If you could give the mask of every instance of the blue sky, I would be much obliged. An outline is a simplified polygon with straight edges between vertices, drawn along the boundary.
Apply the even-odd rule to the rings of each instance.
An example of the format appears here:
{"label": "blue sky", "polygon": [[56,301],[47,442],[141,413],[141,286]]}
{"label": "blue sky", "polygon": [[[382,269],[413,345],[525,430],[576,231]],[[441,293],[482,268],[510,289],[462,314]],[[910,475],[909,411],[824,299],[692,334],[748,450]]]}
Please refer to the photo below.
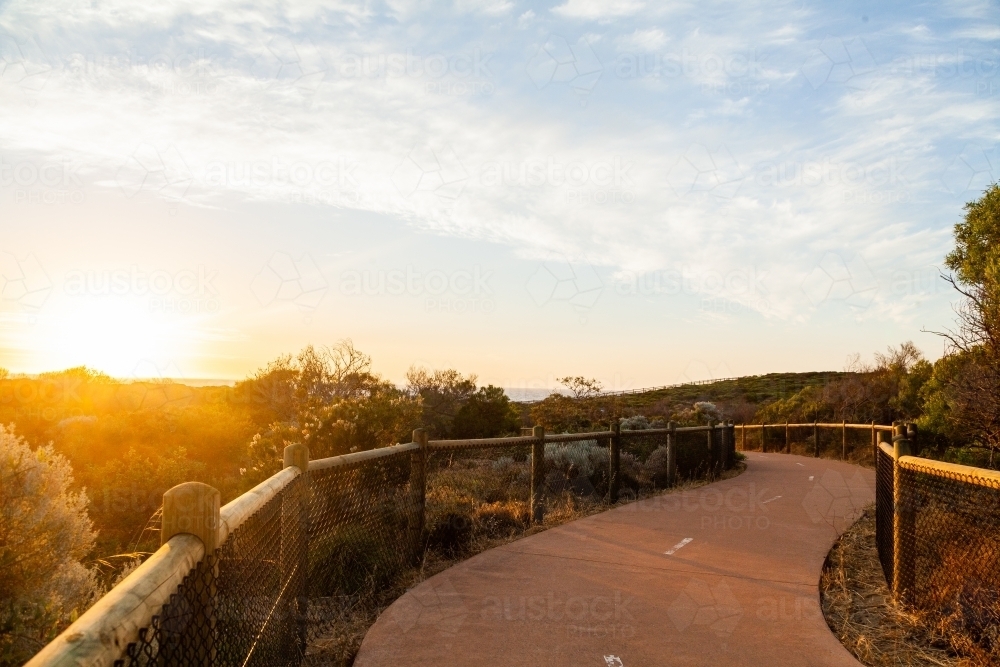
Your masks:
{"label": "blue sky", "polygon": [[841,369],[847,360],[912,338],[932,359],[941,353],[941,340],[923,331],[949,324],[953,296],[936,276],[963,205],[1000,176],[1000,28],[996,2],[960,2],[871,6],[863,3],[664,3],[567,1],[563,3],[468,2],[301,3],[277,8],[250,3],[7,2],[0,5],[0,365],[27,373],[85,363],[122,376],[239,378],[281,353],[351,337],[386,376],[399,381],[411,364],[455,368],[505,386],[551,386],[566,373],[593,376],[615,389],[773,371]]}

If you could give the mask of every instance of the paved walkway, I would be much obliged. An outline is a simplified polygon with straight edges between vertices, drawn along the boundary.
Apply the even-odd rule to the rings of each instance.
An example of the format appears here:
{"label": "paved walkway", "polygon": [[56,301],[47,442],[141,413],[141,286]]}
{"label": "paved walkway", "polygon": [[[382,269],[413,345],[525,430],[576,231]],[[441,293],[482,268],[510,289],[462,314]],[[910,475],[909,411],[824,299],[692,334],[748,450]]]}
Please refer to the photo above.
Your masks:
{"label": "paved walkway", "polygon": [[631,667],[669,665],[811,666],[816,667],[859,665],[827,628],[820,609],[818,583],[825,557],[838,535],[856,519],[864,506],[874,501],[874,472],[845,463],[790,455],[748,453],[748,470],[738,477],[684,492],[659,496],[566,524],[475,556],[421,583],[387,609],[368,633],[355,663],[357,667],[428,665],[489,667],[512,665],[584,667]]}

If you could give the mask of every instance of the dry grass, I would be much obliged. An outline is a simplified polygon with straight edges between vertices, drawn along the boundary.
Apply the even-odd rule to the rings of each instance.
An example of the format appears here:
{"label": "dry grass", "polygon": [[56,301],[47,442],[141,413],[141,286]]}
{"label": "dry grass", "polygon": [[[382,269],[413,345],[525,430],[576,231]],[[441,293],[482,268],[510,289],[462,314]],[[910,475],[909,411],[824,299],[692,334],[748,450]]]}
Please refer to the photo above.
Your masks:
{"label": "dry grass", "polygon": [[[322,614],[331,631],[310,643],[304,664],[310,666],[348,667],[353,663],[366,633],[385,609],[408,590],[423,581],[476,554],[581,518],[652,496],[680,492],[703,486],[715,480],[697,479],[682,481],[672,489],[639,495],[638,499],[624,498],[614,505],[592,497],[578,496],[568,492],[547,499],[546,513],[542,525],[527,526],[499,536],[493,531],[473,531],[469,541],[458,556],[449,556],[436,549],[428,549],[420,566],[403,572],[395,585],[388,589],[369,591],[362,595],[342,599],[328,598],[313,601],[314,613]],[[479,517],[487,509],[490,516],[504,515],[524,516],[525,502],[509,500],[477,505],[471,510],[470,525],[480,525]],[[450,499],[450,507],[456,507],[467,503],[468,490],[457,488],[447,491],[439,489],[439,500]],[[742,473],[747,467],[741,462],[732,469],[723,472],[719,479],[729,479]],[[428,493],[428,505],[432,501]]]}
{"label": "dry grass", "polygon": [[979,667],[989,664],[957,656],[951,648],[949,638],[914,614],[895,604],[884,578],[876,548],[874,506],[870,506],[859,521],[844,533],[830,552],[821,580],[821,600],[827,623],[846,648],[862,663],[871,667],[928,667],[932,666]]}

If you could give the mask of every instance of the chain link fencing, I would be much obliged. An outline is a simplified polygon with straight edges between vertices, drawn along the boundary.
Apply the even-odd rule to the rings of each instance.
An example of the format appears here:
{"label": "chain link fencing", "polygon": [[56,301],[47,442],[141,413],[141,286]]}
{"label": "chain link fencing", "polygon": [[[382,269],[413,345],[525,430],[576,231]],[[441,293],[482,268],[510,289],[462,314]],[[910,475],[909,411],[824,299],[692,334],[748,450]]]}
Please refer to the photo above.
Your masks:
{"label": "chain link fencing", "polygon": [[[166,600],[137,623],[142,626],[112,663],[117,667],[221,665],[237,667],[350,664],[364,634],[377,615],[412,584],[453,562],[536,529],[536,524],[553,525],[611,507],[615,484],[614,442],[618,453],[618,499],[625,501],[663,491],[672,484],[667,429],[547,435],[544,443],[535,437],[415,443],[317,461],[285,465],[308,466],[308,473],[285,470],[262,484],[270,495],[250,500],[248,515],[215,508],[215,527],[228,516],[242,516],[220,533],[221,545],[196,563]],[[673,432],[675,481],[711,477],[734,459],[732,428],[715,428],[711,440],[704,427]],[[253,490],[232,504],[254,495]]]}
{"label": "chain link fencing", "polygon": [[412,452],[404,451],[378,458],[313,470],[309,472],[311,492],[308,507],[308,549],[306,598],[297,609],[304,612],[305,639],[303,645],[307,664],[347,662],[356,647],[357,636],[405,587],[413,558],[409,535],[417,520],[414,514],[417,509],[410,485]]}
{"label": "chain link fencing", "polygon": [[[432,442],[427,460],[425,523],[421,557],[437,561],[456,560],[482,551],[498,540],[507,540],[525,531],[530,525],[531,447],[525,444],[504,445],[502,440],[496,446],[435,448]],[[516,443],[522,439],[510,439]]]}
{"label": "chain link fencing", "polygon": [[876,499],[875,515],[876,521],[876,545],[880,562],[886,581],[891,588],[894,575],[893,568],[895,556],[894,543],[894,523],[895,519],[894,488],[895,463],[891,449],[881,444],[878,448],[876,463],[876,487],[875,491]]}
{"label": "chain link fencing", "polygon": [[139,634],[139,641],[129,645],[116,667],[233,665],[243,667],[327,663],[329,657],[317,655],[325,648],[337,653],[349,652],[350,637],[343,636],[350,628],[373,618],[399,587],[410,563],[410,546],[406,538],[413,511],[409,485],[411,454],[404,452],[384,457],[318,469],[294,479],[229,535],[224,544],[190,571],[172,598]]}
{"label": "chain link fencing", "polygon": [[968,654],[1000,659],[1000,477],[987,478],[973,473],[944,469],[935,462],[906,456],[897,462],[896,529],[895,581],[901,599],[916,609],[929,614],[939,627],[944,628],[957,648]]}
{"label": "chain link fencing", "polygon": [[875,466],[875,433],[888,427],[868,424],[834,423],[813,423],[789,424],[780,423],[776,424],[740,424],[736,428],[739,449],[743,451],[778,452],[832,459],[838,459],[866,466]]}
{"label": "chain link fencing", "polygon": [[295,479],[233,532],[222,546],[207,556],[191,570],[159,614],[153,616],[150,625],[139,630],[139,641],[128,646],[123,657],[114,663],[116,667],[143,667],[156,665],[201,666],[208,664],[260,666],[297,664],[304,648],[304,625],[297,605],[304,601],[306,578],[301,568],[307,557],[304,539],[288,539],[289,528],[282,515],[302,507],[304,478]]}
{"label": "chain link fencing", "polygon": [[647,431],[622,431],[620,463],[621,484],[620,495],[634,498],[658,492],[670,487],[668,439],[674,438],[674,473],[676,482],[681,482],[716,476],[735,463],[735,440],[732,436],[732,429],[724,427],[714,427],[710,432],[706,427],[679,428],[671,432],[667,429],[651,429]]}

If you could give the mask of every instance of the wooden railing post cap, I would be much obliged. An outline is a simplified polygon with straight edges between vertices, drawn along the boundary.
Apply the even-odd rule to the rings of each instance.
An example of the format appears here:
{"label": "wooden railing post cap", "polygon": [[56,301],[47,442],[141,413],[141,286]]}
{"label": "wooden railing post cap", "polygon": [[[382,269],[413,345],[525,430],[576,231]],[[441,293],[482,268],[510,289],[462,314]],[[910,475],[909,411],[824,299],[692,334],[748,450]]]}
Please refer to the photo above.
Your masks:
{"label": "wooden railing post cap", "polygon": [[177,534],[191,534],[199,538],[204,544],[206,553],[213,553],[218,546],[218,532],[220,521],[221,496],[219,491],[210,485],[198,482],[187,482],[176,485],[163,494],[163,504],[161,524],[161,546]]}
{"label": "wooden railing post cap", "polygon": [[907,437],[906,427],[904,423],[899,423],[894,426],[894,434],[892,440],[894,458],[898,460],[901,456],[911,455],[910,442]]}
{"label": "wooden railing post cap", "polygon": [[307,445],[301,444],[290,444],[285,447],[283,451],[283,468],[296,467],[303,473],[308,471],[309,457],[309,450]]}
{"label": "wooden railing post cap", "polygon": [[421,428],[413,429],[412,437],[412,441],[418,444],[422,447],[426,447],[428,440],[428,435],[425,429]]}
{"label": "wooden railing post cap", "polygon": [[615,434],[619,434],[621,430],[621,425],[620,420],[616,419],[612,419],[610,426],[610,430],[614,432]]}
{"label": "wooden railing post cap", "polygon": [[545,431],[544,426],[539,425],[535,425],[532,430],[532,436],[536,438],[543,438]]}

